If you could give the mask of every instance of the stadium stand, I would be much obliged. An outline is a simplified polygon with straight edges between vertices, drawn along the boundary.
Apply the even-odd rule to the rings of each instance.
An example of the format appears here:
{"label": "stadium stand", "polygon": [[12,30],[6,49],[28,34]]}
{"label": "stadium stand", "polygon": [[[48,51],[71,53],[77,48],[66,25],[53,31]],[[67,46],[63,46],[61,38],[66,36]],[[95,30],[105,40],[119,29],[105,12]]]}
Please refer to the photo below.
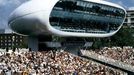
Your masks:
{"label": "stadium stand", "polygon": [[98,63],[91,60],[87,60],[69,53],[62,50],[55,51],[49,50],[51,51],[34,52],[30,51],[18,52],[9,52],[11,53],[5,52],[1,52],[0,55],[0,75],[126,75],[126,73],[122,71],[115,69],[112,68]]}
{"label": "stadium stand", "polygon": [[134,66],[134,48],[130,46],[124,46],[123,48],[119,47],[110,47],[112,48],[108,47],[105,47],[99,50],[87,50],[92,53],[96,53],[100,55],[102,55],[106,57],[111,58],[115,60],[117,60],[123,62],[124,62],[133,66]]}

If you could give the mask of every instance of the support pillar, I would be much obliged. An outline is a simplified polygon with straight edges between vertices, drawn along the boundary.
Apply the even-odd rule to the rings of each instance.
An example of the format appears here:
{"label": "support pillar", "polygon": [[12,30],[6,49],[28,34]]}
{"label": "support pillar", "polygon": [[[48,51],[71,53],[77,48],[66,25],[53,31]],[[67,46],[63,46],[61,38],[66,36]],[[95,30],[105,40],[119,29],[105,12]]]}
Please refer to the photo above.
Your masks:
{"label": "support pillar", "polygon": [[28,48],[32,49],[30,50],[33,51],[38,51],[39,47],[38,49],[38,38],[37,37],[29,36],[28,39]]}

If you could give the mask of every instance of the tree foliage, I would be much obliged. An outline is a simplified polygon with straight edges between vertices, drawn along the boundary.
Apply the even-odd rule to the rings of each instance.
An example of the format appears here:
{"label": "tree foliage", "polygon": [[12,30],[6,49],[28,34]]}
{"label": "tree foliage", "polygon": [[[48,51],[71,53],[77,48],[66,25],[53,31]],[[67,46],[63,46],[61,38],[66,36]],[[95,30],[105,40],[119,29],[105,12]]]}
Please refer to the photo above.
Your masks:
{"label": "tree foliage", "polygon": [[113,43],[113,45],[120,46],[134,46],[134,40],[133,33],[133,29],[128,27],[126,28],[121,28],[119,32],[113,36],[111,38],[111,43]]}
{"label": "tree foliage", "polygon": [[127,46],[134,46],[134,38],[133,34],[134,36],[133,32],[134,34],[134,29],[129,27],[124,28],[122,27],[116,34],[110,37],[104,38],[96,38],[94,41],[93,48],[96,47],[94,48],[98,48],[106,46],[122,46],[120,47]]}

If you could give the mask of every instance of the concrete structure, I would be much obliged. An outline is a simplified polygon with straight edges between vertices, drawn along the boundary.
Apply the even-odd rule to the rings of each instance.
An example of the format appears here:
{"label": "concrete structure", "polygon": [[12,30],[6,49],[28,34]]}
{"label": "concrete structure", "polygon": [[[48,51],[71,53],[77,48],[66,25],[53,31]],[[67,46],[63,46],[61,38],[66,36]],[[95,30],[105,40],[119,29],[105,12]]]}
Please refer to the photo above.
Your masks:
{"label": "concrete structure", "polygon": [[8,34],[2,33],[4,34],[0,34],[0,48],[7,49],[19,48],[22,47],[23,43],[24,43],[24,39],[25,37],[20,35],[9,33]]}
{"label": "concrete structure", "polygon": [[98,54],[97,53],[93,53],[85,50],[81,50],[81,56],[86,58],[91,59],[98,62],[111,67],[122,70],[123,71],[129,73],[126,75],[133,75],[134,73],[134,67],[131,65],[127,64],[123,62],[120,62],[120,61],[109,58],[106,57]]}
{"label": "concrete structure", "polygon": [[[37,37],[37,40],[36,42],[31,41],[32,43],[42,42],[38,37],[45,36],[50,36],[55,35],[53,36],[68,37],[108,37],[114,35],[122,26],[126,13],[125,9],[118,5],[106,1],[96,0],[31,0],[23,4],[14,11],[10,16],[8,23],[11,29],[16,32],[20,34],[26,35],[32,37]],[[31,47],[35,48],[34,45],[28,45]]]}
{"label": "concrete structure", "polygon": [[128,9],[127,12],[126,18],[124,24],[125,25],[130,26],[132,29],[134,26],[134,9]]}
{"label": "concrete structure", "polygon": [[11,31],[11,29],[0,29],[0,48],[6,49],[10,49],[22,47],[23,43],[24,45],[24,40],[26,43],[26,39],[24,38],[28,38],[20,35],[18,35],[16,34]]}

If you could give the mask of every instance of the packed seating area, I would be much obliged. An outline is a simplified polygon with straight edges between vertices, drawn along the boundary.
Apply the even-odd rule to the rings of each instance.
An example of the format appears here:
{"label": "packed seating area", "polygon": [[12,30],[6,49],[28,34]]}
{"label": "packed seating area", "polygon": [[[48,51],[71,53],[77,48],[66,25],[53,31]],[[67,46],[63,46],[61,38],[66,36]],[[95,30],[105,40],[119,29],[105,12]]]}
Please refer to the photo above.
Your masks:
{"label": "packed seating area", "polygon": [[97,54],[105,56],[113,59],[118,60],[122,62],[124,62],[128,64],[130,64],[134,66],[134,48],[129,46],[124,46],[123,48],[119,47],[105,47],[101,49],[95,50],[87,50],[90,51],[92,53],[97,53]]}
{"label": "packed seating area", "polygon": [[77,56],[64,51],[65,50],[52,51],[51,49],[50,51],[34,52],[29,51],[27,52],[0,52],[0,75],[124,75],[125,73],[119,70],[111,68],[93,61],[92,60],[88,60]]}

